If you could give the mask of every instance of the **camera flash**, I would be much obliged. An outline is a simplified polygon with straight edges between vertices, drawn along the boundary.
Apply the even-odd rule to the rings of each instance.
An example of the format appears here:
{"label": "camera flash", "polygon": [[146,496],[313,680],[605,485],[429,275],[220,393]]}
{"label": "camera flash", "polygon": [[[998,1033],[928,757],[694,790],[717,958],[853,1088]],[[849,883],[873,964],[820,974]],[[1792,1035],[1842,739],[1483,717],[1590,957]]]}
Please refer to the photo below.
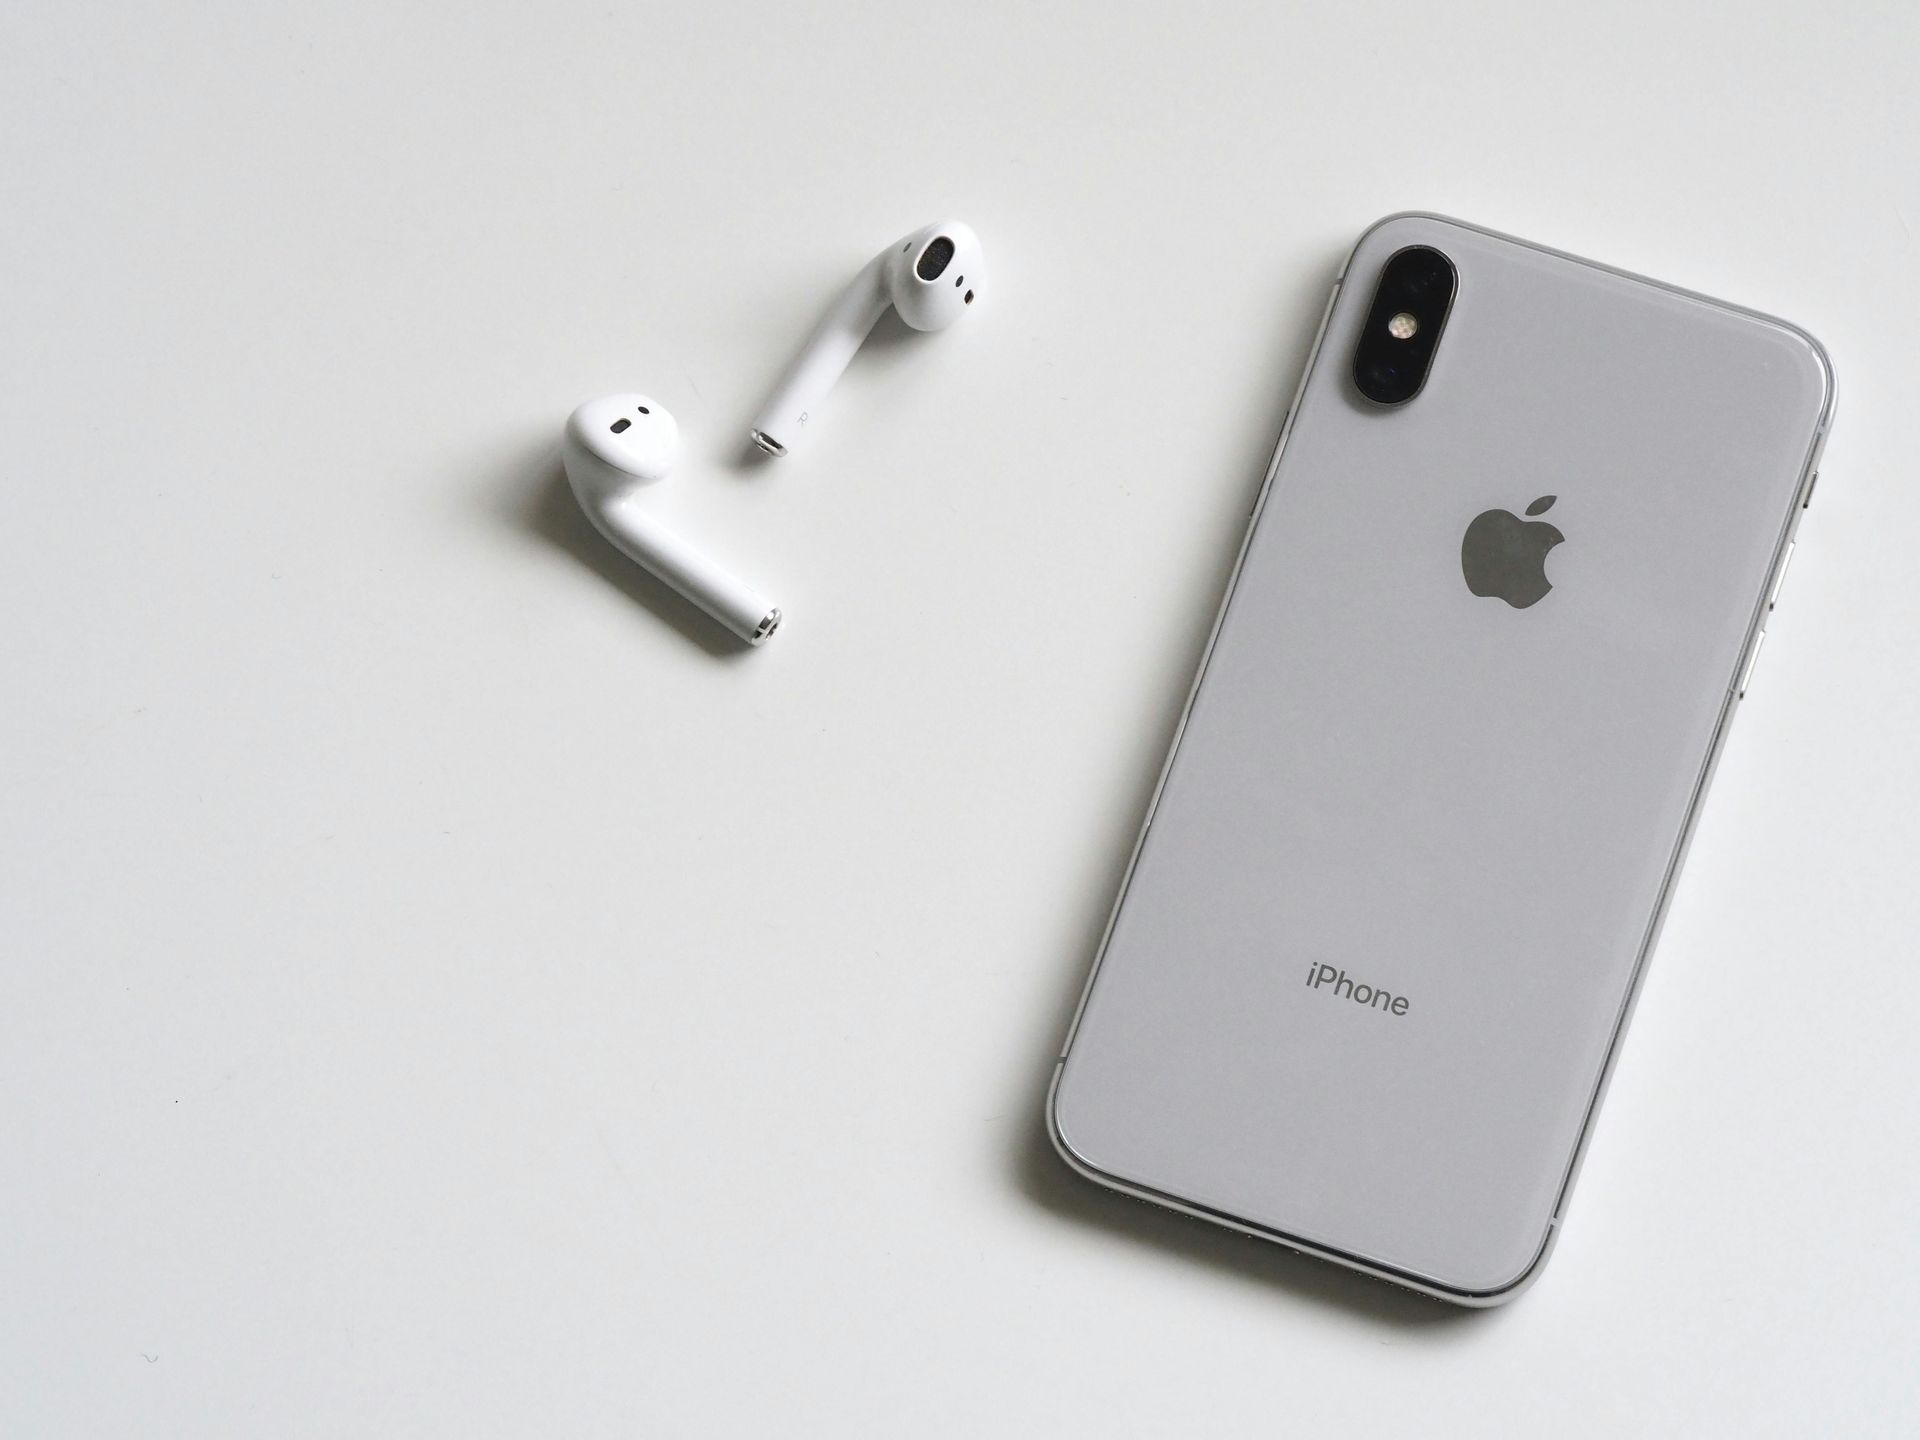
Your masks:
{"label": "camera flash", "polygon": [[1407,312],[1400,312],[1391,317],[1387,325],[1388,334],[1398,340],[1407,340],[1415,334],[1418,328],[1418,322],[1415,316]]}

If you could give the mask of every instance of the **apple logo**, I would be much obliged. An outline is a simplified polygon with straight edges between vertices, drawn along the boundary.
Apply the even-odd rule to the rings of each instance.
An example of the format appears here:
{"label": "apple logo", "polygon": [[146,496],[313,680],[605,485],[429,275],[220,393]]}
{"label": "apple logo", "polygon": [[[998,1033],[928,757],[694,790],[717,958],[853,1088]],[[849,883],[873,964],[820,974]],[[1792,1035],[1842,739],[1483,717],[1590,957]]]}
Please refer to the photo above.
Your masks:
{"label": "apple logo", "polygon": [[[1523,520],[1506,510],[1492,509],[1477,515],[1467,528],[1461,546],[1461,564],[1467,586],[1476,597],[1499,597],[1515,608],[1526,608],[1538,602],[1553,588],[1544,571],[1548,552],[1566,538],[1553,524],[1539,520]],[[1526,510],[1527,516],[1539,516],[1553,505],[1557,497],[1548,494],[1535,500]]]}

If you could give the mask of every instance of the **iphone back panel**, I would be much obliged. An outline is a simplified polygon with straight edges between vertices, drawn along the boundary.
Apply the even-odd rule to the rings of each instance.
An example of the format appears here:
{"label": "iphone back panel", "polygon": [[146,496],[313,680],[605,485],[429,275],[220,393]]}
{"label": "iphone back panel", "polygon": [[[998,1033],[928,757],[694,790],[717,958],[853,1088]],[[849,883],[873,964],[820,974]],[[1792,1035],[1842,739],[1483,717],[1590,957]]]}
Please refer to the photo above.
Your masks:
{"label": "iphone back panel", "polygon": [[[1049,1096],[1049,1128],[1068,1163],[1104,1184],[1466,1304],[1498,1304],[1531,1280],[1548,1253],[1710,772],[1758,643],[1831,416],[1831,369],[1808,334],[1770,318],[1438,216],[1404,215],[1378,222],[1350,253],[1282,436]],[[1400,404],[1375,404],[1356,387],[1356,346],[1378,323],[1374,292],[1395,255],[1438,250],[1455,278],[1420,391]]]}

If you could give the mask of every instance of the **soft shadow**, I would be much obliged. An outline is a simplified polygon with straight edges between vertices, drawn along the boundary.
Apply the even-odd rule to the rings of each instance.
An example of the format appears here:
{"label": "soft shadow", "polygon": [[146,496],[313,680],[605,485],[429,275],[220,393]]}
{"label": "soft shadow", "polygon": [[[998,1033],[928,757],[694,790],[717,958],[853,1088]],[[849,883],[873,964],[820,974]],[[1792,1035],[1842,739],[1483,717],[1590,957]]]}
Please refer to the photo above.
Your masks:
{"label": "soft shadow", "polygon": [[[1128,830],[1107,838],[1098,874],[1104,882],[1088,891],[1072,934],[1082,948],[1063,975],[1063,991],[1051,1028],[1036,1040],[1034,1052],[1043,1057],[1020,1082],[1015,1112],[1030,1118],[1013,1132],[1010,1166],[1015,1184],[1027,1198],[1057,1217],[1097,1226],[1127,1240],[1283,1294],[1388,1328],[1439,1333],[1454,1327],[1486,1322],[1495,1312],[1469,1310],[1108,1189],[1078,1175],[1059,1157],[1045,1131],[1044,1110],[1056,1058],[1082,992],[1158,776],[1159,766],[1185,703],[1188,678],[1198,666],[1212,614],[1225,587],[1237,550],[1238,531],[1222,539],[1218,582],[1204,616],[1196,616],[1193,642],[1174,683],[1167,685],[1151,752],[1137,768]],[[1315,327],[1335,272],[1331,269],[1302,281],[1289,308],[1299,323],[1278,337],[1270,368],[1275,399],[1270,426],[1249,437],[1242,458],[1249,502],[1264,480],[1273,445],[1311,348]]]}
{"label": "soft shadow", "polygon": [[[1436,1332],[1484,1321],[1497,1312],[1469,1310],[1219,1226],[1102,1187],[1073,1172],[1055,1151],[1039,1119],[1020,1129],[1014,1165],[1017,1184],[1027,1198],[1060,1218],[1100,1227],[1109,1233],[1242,1281],[1271,1288],[1287,1297],[1336,1309],[1356,1318],[1395,1329]],[[1052,1071],[1050,1064],[1040,1083],[1032,1087],[1029,1114],[1041,1116]]]}
{"label": "soft shadow", "polygon": [[509,512],[510,517],[539,540],[557,547],[641,607],[647,609],[689,642],[715,658],[734,659],[749,653],[753,647],[620,552],[597,531],[576,502],[558,457],[549,451],[538,466],[533,479],[520,494],[520,503]]}
{"label": "soft shadow", "polygon": [[758,478],[769,472],[780,458],[766,452],[754,441],[749,433],[742,439],[736,452],[729,458],[723,458],[722,462],[727,469],[744,478]]}

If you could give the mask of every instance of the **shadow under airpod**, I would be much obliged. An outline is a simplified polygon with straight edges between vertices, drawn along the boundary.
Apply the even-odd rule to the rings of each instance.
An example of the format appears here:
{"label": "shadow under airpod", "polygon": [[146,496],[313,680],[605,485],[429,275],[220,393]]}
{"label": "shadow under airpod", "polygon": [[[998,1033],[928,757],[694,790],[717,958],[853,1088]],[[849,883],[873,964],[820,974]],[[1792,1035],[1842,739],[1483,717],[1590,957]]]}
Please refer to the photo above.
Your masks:
{"label": "shadow under airpod", "polygon": [[549,454],[540,466],[535,483],[524,492],[523,502],[514,516],[526,531],[563,551],[640,606],[647,609],[688,641],[715,658],[732,659],[746,655],[752,648],[688,600],[615,549],[595,528],[577,503],[558,458]]}
{"label": "shadow under airpod", "polygon": [[728,468],[743,478],[760,478],[767,474],[778,457],[767,452],[749,435],[742,440],[738,449],[730,460],[726,462]]}

